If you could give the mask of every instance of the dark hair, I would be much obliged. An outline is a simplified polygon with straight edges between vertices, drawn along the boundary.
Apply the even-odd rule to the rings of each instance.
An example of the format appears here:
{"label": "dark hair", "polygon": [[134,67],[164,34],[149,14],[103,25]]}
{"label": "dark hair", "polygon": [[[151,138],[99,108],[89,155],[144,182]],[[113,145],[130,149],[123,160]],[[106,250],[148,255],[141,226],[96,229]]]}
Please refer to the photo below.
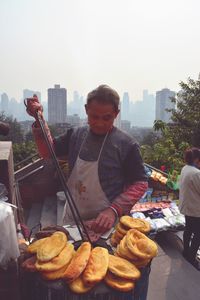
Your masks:
{"label": "dark hair", "polygon": [[193,164],[195,159],[199,159],[200,161],[200,149],[195,147],[188,149],[185,151],[184,158],[186,163],[190,165],[192,165]]}
{"label": "dark hair", "polygon": [[111,88],[107,85],[101,85],[98,87],[89,93],[88,92],[87,101],[87,105],[89,104],[94,100],[100,103],[107,104],[112,104],[116,112],[118,111],[119,103],[120,98],[118,94],[115,90]]}

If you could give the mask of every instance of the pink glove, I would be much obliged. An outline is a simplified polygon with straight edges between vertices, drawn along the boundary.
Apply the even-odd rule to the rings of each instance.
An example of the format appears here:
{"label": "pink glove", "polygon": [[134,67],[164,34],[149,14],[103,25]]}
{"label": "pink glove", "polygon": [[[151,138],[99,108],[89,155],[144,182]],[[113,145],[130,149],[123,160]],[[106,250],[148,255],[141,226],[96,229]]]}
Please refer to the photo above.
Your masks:
{"label": "pink glove", "polygon": [[27,110],[26,108],[27,113],[35,118],[36,118],[36,112],[39,112],[41,116],[42,117],[43,117],[42,112],[43,112],[43,108],[41,104],[38,99],[37,95],[33,95],[33,97],[31,98],[27,98]]}
{"label": "pink glove", "polygon": [[91,228],[94,232],[102,234],[109,230],[114,224],[116,219],[116,215],[114,211],[110,208],[106,208],[108,209],[103,210],[92,223],[91,226]]}

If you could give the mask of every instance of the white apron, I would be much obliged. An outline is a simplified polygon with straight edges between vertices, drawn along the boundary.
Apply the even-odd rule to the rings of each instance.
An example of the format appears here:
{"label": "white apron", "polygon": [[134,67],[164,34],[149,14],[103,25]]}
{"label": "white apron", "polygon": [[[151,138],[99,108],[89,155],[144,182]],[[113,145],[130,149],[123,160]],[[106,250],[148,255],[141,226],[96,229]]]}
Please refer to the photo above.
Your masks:
{"label": "white apron", "polygon": [[[82,160],[79,156],[83,145],[85,141],[86,137],[84,139],[82,143],[79,151],[78,156],[70,176],[67,183],[69,189],[71,193],[79,212],[82,219],[85,220],[96,218],[99,213],[110,206],[110,203],[101,187],[99,179],[98,170],[98,166],[100,157],[106,140],[109,133],[107,133],[103,141],[99,154],[97,161],[86,161]],[[64,209],[63,217],[63,224],[75,224],[68,202],[66,201]]]}

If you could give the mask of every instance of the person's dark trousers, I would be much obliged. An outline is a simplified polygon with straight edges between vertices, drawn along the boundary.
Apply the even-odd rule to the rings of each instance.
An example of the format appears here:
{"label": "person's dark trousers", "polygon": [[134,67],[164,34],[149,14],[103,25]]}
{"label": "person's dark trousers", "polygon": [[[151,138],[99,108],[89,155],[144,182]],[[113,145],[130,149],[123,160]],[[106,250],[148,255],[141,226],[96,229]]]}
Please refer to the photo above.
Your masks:
{"label": "person's dark trousers", "polygon": [[186,222],[185,229],[183,236],[183,242],[184,248],[183,255],[187,258],[192,262],[194,262],[195,261],[197,252],[200,246],[200,217],[196,217],[186,216],[185,217]]}
{"label": "person's dark trousers", "polygon": [[141,271],[141,275],[140,279],[136,282],[136,284],[133,295],[131,296],[126,297],[124,300],[145,300],[147,299],[147,295],[149,282],[149,276],[151,269],[151,263],[148,264],[148,265],[140,270]]}

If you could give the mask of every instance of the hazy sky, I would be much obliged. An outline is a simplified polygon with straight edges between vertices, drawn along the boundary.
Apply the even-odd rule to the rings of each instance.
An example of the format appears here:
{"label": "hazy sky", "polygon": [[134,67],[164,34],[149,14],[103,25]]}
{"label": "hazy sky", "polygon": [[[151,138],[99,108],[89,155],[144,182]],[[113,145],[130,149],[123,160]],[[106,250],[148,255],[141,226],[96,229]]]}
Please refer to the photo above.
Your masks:
{"label": "hazy sky", "polygon": [[178,90],[180,80],[186,81],[188,77],[197,79],[200,69],[200,0],[170,0],[166,1],[160,0],[67,0],[0,0],[0,93],[5,92],[11,97],[18,99],[22,97],[22,90],[26,88],[41,91],[43,100],[47,99],[47,89],[55,84],[60,84],[68,89],[70,99],[73,91],[77,90],[84,95],[99,84],[106,83],[115,88],[121,94],[127,90],[132,100],[141,99],[143,89],[147,88],[151,94],[163,88],[167,87],[173,90]]}

